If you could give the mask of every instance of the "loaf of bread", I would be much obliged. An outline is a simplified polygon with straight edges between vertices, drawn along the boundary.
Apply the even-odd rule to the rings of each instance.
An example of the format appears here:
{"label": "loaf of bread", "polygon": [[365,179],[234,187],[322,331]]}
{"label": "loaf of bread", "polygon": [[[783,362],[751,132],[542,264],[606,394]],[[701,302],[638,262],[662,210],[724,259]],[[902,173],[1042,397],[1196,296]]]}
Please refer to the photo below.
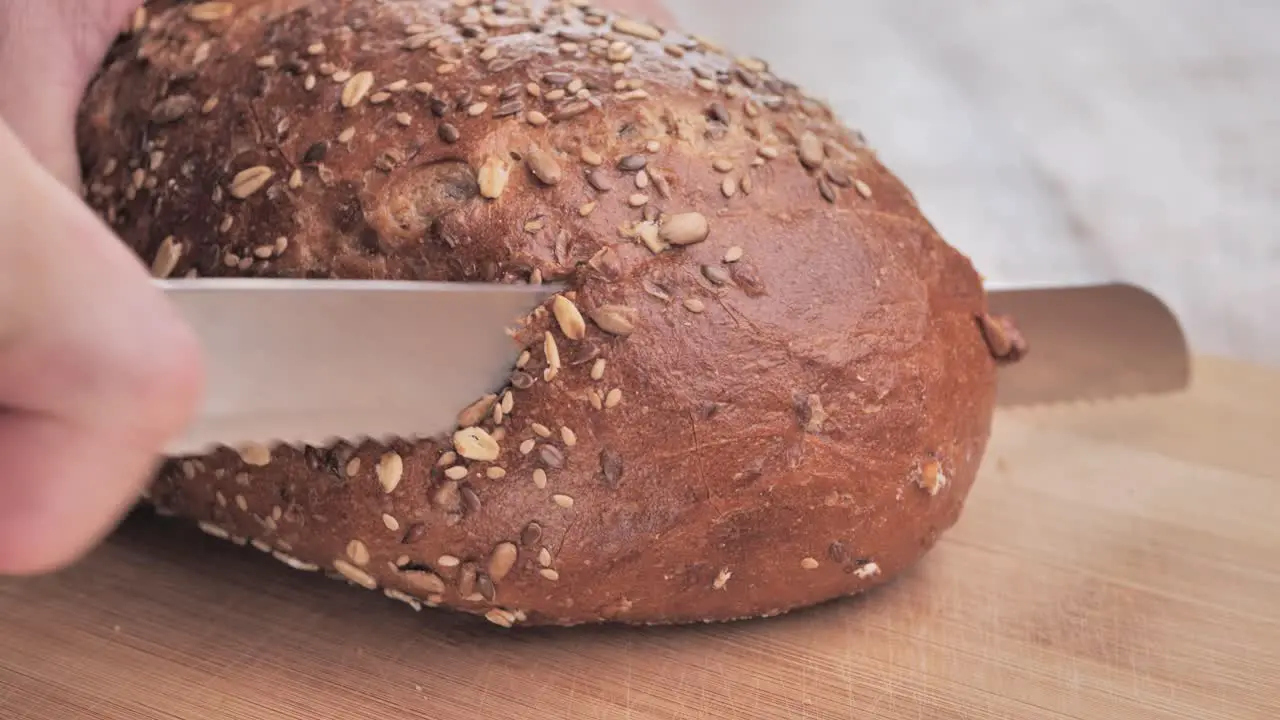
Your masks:
{"label": "loaf of bread", "polygon": [[264,444],[168,461],[146,496],[158,510],[190,519],[211,534],[267,552],[295,569],[324,572],[413,605],[451,608],[510,624],[679,623],[769,616],[869,589],[913,565],[958,518],[989,439],[998,363],[1009,355],[971,262],[937,236],[903,185],[830,109],[753,58],[736,56],[703,39],[570,0],[250,0],[184,3],[151,1],[115,45],[83,101],[78,127],[85,197],[159,277],[234,276],[563,284],[566,289],[527,319],[512,355],[510,381],[459,412],[457,434],[428,441],[297,448]]}

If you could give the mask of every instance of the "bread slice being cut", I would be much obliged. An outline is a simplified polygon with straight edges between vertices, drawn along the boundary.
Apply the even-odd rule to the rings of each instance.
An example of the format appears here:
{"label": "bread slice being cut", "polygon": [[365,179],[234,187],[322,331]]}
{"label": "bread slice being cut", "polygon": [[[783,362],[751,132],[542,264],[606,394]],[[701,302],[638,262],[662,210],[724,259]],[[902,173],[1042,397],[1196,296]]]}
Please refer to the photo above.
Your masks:
{"label": "bread slice being cut", "polygon": [[460,2],[452,0],[150,2],[135,31],[121,37],[84,98],[77,129],[87,199],[157,275],[375,279],[564,284],[565,291],[529,317],[512,352],[510,381],[459,412],[457,433],[428,441],[298,448],[269,444],[168,461],[147,496],[157,507],[197,522],[208,532],[270,552],[293,568],[326,572],[417,606],[444,606],[511,624],[682,623],[768,616],[866,590],[911,567],[957,520],[984,453],[992,418],[997,364],[976,321],[987,309],[980,278],[966,258],[939,238],[904,186],[827,106],[773,73],[766,62],[729,53],[705,40],[571,0]]}

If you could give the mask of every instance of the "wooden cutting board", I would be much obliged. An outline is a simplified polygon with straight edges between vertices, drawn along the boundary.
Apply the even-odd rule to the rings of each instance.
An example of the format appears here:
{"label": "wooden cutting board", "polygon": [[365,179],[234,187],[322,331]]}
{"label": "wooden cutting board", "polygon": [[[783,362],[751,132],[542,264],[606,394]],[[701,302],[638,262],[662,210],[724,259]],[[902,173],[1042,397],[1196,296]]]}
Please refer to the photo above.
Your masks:
{"label": "wooden cutting board", "polygon": [[0,717],[5,720],[225,718],[343,720],[515,718],[1127,718],[1275,718],[1280,708],[1280,373],[1217,360],[1198,360],[1193,389],[1184,395],[1083,406],[1007,411],[999,415],[987,463],[961,522],[914,571],[875,593],[775,619],[716,626],[652,629],[503,630],[435,610],[416,613],[400,603],[315,576],[290,571],[256,554],[155,519],[137,518],[82,564],[56,577],[0,582]]}

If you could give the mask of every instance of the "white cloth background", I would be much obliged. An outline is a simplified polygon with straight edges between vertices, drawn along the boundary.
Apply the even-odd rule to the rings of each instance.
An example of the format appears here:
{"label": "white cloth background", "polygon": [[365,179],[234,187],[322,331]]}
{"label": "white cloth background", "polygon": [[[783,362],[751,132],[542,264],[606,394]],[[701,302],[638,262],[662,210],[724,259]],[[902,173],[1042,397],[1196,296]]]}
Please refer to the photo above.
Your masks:
{"label": "white cloth background", "polygon": [[830,101],[847,123],[864,131],[886,163],[912,187],[929,217],[948,240],[971,256],[985,276],[1005,283],[1123,278],[1153,289],[1177,311],[1196,350],[1280,364],[1280,39],[1280,2],[1271,0],[711,0],[666,0],[683,27],[772,62],[776,71]]}

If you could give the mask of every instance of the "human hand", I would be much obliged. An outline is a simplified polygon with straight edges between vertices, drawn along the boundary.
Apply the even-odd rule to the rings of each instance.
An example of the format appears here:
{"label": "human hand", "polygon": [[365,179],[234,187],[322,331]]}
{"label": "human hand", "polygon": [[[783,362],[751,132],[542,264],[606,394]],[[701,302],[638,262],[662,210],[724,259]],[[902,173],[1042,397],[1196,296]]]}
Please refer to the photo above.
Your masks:
{"label": "human hand", "polygon": [[[202,374],[197,343],[149,279],[144,267],[78,198],[79,164],[74,139],[76,109],[88,81],[118,29],[140,0],[0,0],[0,165],[0,393],[0,574],[25,574],[54,570],[75,560],[107,534],[137,496],[153,470],[160,449],[188,421],[198,400]],[[672,19],[659,0],[604,0],[602,6],[667,24]]]}
{"label": "human hand", "polygon": [[74,561],[106,535],[134,501],[152,472],[164,443],[184,426],[198,399],[202,374],[196,342],[149,278],[144,266],[78,198],[79,166],[74,140],[75,111],[87,83],[113,36],[138,0],[0,0],[0,163],[0,574],[26,574],[53,570]]}

